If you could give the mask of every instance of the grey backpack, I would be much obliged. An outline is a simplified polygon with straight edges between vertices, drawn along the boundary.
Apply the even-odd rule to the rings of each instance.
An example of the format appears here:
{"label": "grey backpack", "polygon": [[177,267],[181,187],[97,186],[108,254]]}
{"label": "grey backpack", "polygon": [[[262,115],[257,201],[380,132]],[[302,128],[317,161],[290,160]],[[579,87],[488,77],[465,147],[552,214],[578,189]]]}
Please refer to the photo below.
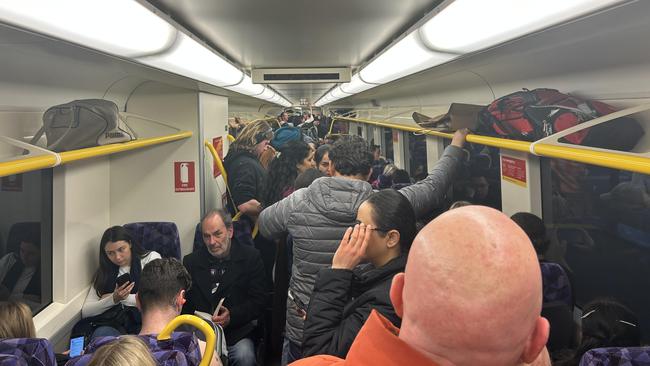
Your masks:
{"label": "grey backpack", "polygon": [[101,99],[86,99],[84,100],[77,100],[67,103],[51,107],[43,114],[43,126],[36,134],[30,143],[35,144],[45,132],[47,143],[47,149],[58,152],[128,141],[135,140],[137,137],[133,130],[120,118],[118,107],[114,102]]}

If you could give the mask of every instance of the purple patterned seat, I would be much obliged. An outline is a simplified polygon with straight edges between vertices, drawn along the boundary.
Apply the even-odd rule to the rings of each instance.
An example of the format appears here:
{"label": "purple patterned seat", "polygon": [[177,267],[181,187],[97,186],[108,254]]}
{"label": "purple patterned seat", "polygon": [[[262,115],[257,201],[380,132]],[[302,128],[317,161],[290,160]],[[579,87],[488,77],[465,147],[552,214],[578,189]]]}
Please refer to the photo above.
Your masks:
{"label": "purple patterned seat", "polygon": [[543,303],[562,302],[573,308],[573,297],[571,285],[568,277],[565,271],[559,264],[548,262],[540,262],[540,267],[542,275],[543,287]]}
{"label": "purple patterned seat", "polygon": [[[192,333],[182,332],[174,332],[169,340],[158,341],[155,335],[139,335],[138,337],[144,341],[149,347],[155,359],[162,365],[198,366],[202,358],[197,338]],[[90,362],[93,353],[100,347],[115,340],[117,338],[111,336],[107,337],[99,337],[94,339],[84,350],[84,355],[69,360],[65,366],[85,366]],[[170,351],[175,351],[179,352],[184,356],[182,358]],[[173,363],[177,361],[181,363]]]}
{"label": "purple patterned seat", "polygon": [[141,244],[146,250],[153,250],[157,252],[164,258],[172,257],[180,259],[181,249],[178,229],[175,223],[171,222],[138,222],[134,223],[125,224],[124,227],[131,232],[135,240]]}
{"label": "purple patterned seat", "polygon": [[22,358],[17,356],[5,354],[0,354],[0,366],[26,366],[28,365],[26,361]]}
{"label": "purple patterned seat", "polygon": [[4,339],[0,339],[0,354],[9,355],[13,355],[26,361],[26,364],[32,366],[56,366],[56,360],[52,345],[47,339],[33,338],[6,338]]}
{"label": "purple patterned seat", "polygon": [[580,362],[579,366],[645,366],[650,365],[650,347],[609,347],[607,348],[598,348],[590,350],[584,354]]}

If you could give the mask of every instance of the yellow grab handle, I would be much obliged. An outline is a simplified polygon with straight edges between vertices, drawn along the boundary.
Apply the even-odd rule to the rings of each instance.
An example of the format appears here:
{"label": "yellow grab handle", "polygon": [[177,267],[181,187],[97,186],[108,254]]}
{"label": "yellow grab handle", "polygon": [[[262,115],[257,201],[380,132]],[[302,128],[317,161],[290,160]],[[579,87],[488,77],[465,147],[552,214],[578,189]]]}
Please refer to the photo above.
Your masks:
{"label": "yellow grab handle", "polygon": [[221,173],[227,186],[228,183],[227,174],[222,161],[213,145],[209,142],[206,140],[204,143],[210,152],[217,167]]}
{"label": "yellow grab handle", "polygon": [[231,143],[235,141],[236,139],[233,135],[229,134],[227,136],[228,141]]}
{"label": "yellow grab handle", "polygon": [[187,324],[197,328],[204,334],[206,341],[206,348],[199,366],[208,366],[212,359],[216,344],[216,336],[213,329],[202,319],[193,315],[179,315],[167,324],[165,328],[160,333],[157,338],[160,341],[170,339],[173,332],[178,326]]}

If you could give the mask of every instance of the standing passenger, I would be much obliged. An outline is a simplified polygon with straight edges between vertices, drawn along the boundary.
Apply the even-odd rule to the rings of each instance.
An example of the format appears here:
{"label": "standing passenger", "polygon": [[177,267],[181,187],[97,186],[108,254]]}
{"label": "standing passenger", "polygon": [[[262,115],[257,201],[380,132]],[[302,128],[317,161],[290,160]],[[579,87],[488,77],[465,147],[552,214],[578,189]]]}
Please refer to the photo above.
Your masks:
{"label": "standing passenger", "polygon": [[317,168],[324,174],[328,176],[330,175],[330,164],[329,153],[331,149],[331,145],[326,144],[319,147],[316,151],[315,157]]}
{"label": "standing passenger", "polygon": [[[306,189],[300,190],[263,211],[260,216],[260,231],[265,237],[274,238],[288,232],[292,235],[294,246],[294,257],[290,288],[294,301],[289,298],[287,302],[287,327],[283,357],[284,363],[299,359],[303,335],[303,320],[299,307],[308,305],[317,274],[320,269],[330,266],[341,237],[349,226],[354,224],[358,208],[373,192],[371,185],[367,181],[370,175],[373,157],[369,144],[359,136],[349,136],[336,142],[330,152],[331,165],[330,170],[332,176],[318,179]],[[400,190],[413,206],[416,218],[422,216],[437,207],[442,201],[453,179],[464,155],[462,148],[467,131],[458,131],[427,179]]]}
{"label": "standing passenger", "polygon": [[264,206],[269,206],[292,193],[294,190],[294,182],[297,176],[307,170],[315,167],[314,156],[314,152],[307,143],[300,141],[291,141],[283,145],[279,150],[279,155],[271,163],[269,167],[269,177],[264,202]]}
{"label": "standing passenger", "polygon": [[[415,219],[412,207],[406,198],[393,189],[373,193],[359,208],[357,215],[357,224],[354,229],[348,228],[334,256],[331,268],[321,269],[315,284],[305,322],[302,352],[304,356],[323,354],[345,357],[354,339],[374,308],[399,328],[401,322],[394,309],[389,296],[391,281],[394,275],[404,271],[407,255],[416,233]],[[363,258],[371,263],[357,267]]]}
{"label": "standing passenger", "polygon": [[396,312],[403,319],[400,330],[374,310],[355,339],[345,360],[330,356],[316,356],[299,361],[293,366],[389,366],[406,365],[429,366],[514,366],[529,363],[548,364],[548,356],[544,349],[549,333],[548,321],[540,316],[542,301],[540,271],[534,251],[526,235],[505,215],[491,208],[476,206],[468,206],[448,211],[431,222],[417,235],[409,254],[405,272],[395,276],[392,281],[390,296]]}
{"label": "standing passenger", "polygon": [[[93,333],[91,338],[102,336],[116,336],[122,334],[136,334],[140,331],[141,321],[140,314],[136,307],[136,296],[140,275],[143,267],[152,260],[161,258],[160,254],[154,251],[146,251],[133,239],[129,231],[121,226],[115,226],[106,230],[101,239],[99,249],[99,267],[94,277],[93,283],[88,292],[82,308],[82,316],[87,324],[102,324]],[[117,284],[117,278],[128,273],[130,276],[130,280],[121,285]]]}

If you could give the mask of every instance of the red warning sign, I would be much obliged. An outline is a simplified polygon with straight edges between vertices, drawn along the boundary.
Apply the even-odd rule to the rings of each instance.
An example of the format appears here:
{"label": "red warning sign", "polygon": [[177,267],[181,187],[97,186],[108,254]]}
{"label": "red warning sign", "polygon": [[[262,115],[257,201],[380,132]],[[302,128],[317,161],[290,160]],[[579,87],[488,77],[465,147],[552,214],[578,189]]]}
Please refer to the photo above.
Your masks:
{"label": "red warning sign", "polygon": [[527,186],[526,167],[526,161],[524,160],[501,155],[501,171],[502,179],[521,186],[525,187]]}
{"label": "red warning sign", "polygon": [[195,192],[195,164],[192,160],[188,162],[174,162],[174,178],[175,192]]}
{"label": "red warning sign", "polygon": [[[223,137],[219,136],[214,138],[213,137],[212,144],[221,160],[223,161]],[[218,167],[216,162],[215,161],[213,168],[213,174],[214,178],[215,178],[221,175],[221,172]]]}

